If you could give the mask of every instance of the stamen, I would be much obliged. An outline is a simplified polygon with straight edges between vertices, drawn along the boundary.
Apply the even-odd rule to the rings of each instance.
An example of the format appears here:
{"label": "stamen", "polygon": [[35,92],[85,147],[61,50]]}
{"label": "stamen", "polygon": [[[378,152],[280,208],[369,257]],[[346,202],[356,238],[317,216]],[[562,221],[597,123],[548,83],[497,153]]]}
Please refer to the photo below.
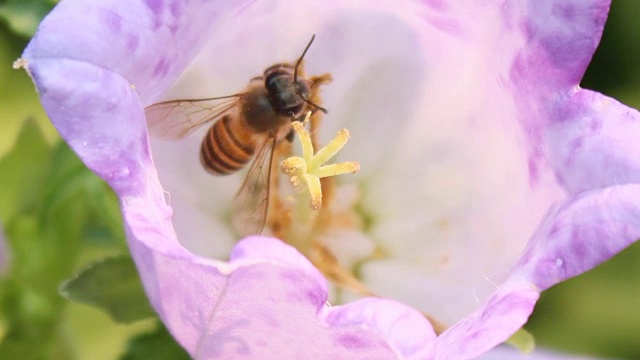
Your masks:
{"label": "stamen", "polygon": [[342,149],[349,139],[349,134],[348,130],[344,129],[338,132],[337,137],[327,145],[314,154],[314,150],[309,132],[303,126],[309,119],[311,112],[307,112],[304,122],[293,122],[292,125],[300,140],[302,145],[302,157],[291,157],[283,161],[280,166],[283,173],[290,176],[291,181],[296,188],[306,188],[311,198],[310,203],[310,209],[317,210],[322,206],[322,189],[320,183],[321,178],[357,172],[360,168],[359,163],[354,161],[335,164],[323,165],[338,153]]}
{"label": "stamen", "polygon": [[311,162],[309,167],[315,169],[320,167],[327,161],[337,154],[344,146],[347,142],[349,138],[349,133],[347,129],[343,129],[338,132],[336,137],[326,146],[317,152],[313,158]]}

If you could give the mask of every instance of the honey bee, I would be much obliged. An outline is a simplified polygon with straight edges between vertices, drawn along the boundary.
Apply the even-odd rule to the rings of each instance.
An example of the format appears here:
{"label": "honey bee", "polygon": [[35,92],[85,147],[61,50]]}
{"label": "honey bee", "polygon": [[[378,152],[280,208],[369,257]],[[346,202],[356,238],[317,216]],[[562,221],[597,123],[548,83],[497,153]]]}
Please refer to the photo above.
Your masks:
{"label": "honey bee", "polygon": [[253,162],[240,189],[234,198],[234,223],[242,235],[259,234],[264,227],[268,210],[272,163],[274,159],[274,149],[281,141],[293,139],[292,121],[300,121],[306,113],[320,111],[327,113],[326,109],[313,102],[318,86],[331,81],[331,75],[327,74],[306,78],[301,69],[303,59],[315,38],[314,34],[296,63],[278,63],[267,68],[261,76],[253,77],[243,92],[221,97],[171,100],[153,104],[145,109],[151,135],[160,139],[176,140],[184,137],[207,123],[214,122],[203,139],[200,150],[200,161],[205,170],[214,175],[229,175],[241,169],[253,158]]}

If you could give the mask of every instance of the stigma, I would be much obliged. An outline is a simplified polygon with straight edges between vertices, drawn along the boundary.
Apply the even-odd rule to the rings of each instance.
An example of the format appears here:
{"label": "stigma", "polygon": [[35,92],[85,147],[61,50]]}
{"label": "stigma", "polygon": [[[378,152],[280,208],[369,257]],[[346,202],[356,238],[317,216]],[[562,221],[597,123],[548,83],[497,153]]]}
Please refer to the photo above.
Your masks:
{"label": "stigma", "polygon": [[291,182],[295,188],[301,191],[307,191],[310,196],[310,203],[309,205],[312,210],[318,210],[322,205],[322,190],[320,179],[349,173],[355,173],[360,170],[360,166],[358,162],[354,161],[325,165],[325,163],[335,156],[345,145],[349,139],[349,131],[345,129],[340,130],[334,139],[316,153],[311,140],[311,134],[304,127],[312,114],[308,111],[303,122],[295,121],[291,124],[300,141],[302,146],[302,157],[295,156],[285,159],[280,165],[280,170],[289,177]]}

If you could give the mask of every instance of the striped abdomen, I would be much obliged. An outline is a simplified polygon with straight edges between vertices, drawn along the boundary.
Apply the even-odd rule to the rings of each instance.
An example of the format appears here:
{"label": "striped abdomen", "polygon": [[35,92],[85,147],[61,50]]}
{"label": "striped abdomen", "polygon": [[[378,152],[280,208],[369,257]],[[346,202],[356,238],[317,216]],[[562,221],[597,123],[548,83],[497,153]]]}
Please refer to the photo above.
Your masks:
{"label": "striped abdomen", "polygon": [[225,175],[230,174],[244,167],[253,158],[255,147],[254,134],[246,124],[243,124],[241,119],[237,118],[233,118],[229,115],[226,115],[214,123],[203,140],[201,147],[200,155],[201,163],[206,170],[216,175]]}

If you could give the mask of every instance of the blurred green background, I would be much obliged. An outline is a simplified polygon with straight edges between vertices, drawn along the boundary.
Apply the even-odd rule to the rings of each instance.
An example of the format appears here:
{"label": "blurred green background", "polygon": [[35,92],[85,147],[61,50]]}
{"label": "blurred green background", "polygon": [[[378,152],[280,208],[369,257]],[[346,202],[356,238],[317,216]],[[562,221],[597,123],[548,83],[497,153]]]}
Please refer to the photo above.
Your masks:
{"label": "blurred green background", "polygon": [[[10,66],[20,55],[41,18],[55,4],[54,0],[0,0],[0,158],[0,218],[12,248],[12,268],[0,284],[0,358],[41,359],[130,359],[161,358],[145,352],[145,346],[160,349],[164,359],[185,358],[152,318],[128,325],[116,323],[104,312],[93,307],[64,300],[58,294],[58,284],[92,261],[108,255],[127,254],[116,198],[103,183],[85,168],[59,139],[41,107],[31,81],[23,71],[15,71]],[[534,335],[538,345],[569,352],[614,358],[640,359],[640,244],[636,244],[595,270],[559,285],[544,293],[526,329]],[[614,0],[602,42],[583,82],[583,87],[598,90],[636,108],[640,108],[640,31],[637,24],[640,17],[640,0]],[[47,223],[55,223],[57,228],[52,230]]]}
{"label": "blurred green background", "polygon": [[[118,201],[106,184],[89,171],[60,139],[41,107],[33,85],[25,72],[12,69],[12,63],[19,58],[41,19],[56,4],[55,0],[0,0],[0,222],[9,242],[11,267],[0,276],[0,359],[105,359],[135,360],[140,359],[189,359],[152,316],[146,300],[140,301],[141,290],[137,274],[128,255]],[[60,296],[59,288],[62,282],[87,266],[108,256],[118,256],[93,267],[104,270],[88,280],[79,278],[64,289],[71,297],[95,303],[96,299],[82,297],[92,291],[92,280],[111,281],[112,286],[97,289],[100,297],[115,312],[116,322],[105,312],[95,307],[66,300]]]}

